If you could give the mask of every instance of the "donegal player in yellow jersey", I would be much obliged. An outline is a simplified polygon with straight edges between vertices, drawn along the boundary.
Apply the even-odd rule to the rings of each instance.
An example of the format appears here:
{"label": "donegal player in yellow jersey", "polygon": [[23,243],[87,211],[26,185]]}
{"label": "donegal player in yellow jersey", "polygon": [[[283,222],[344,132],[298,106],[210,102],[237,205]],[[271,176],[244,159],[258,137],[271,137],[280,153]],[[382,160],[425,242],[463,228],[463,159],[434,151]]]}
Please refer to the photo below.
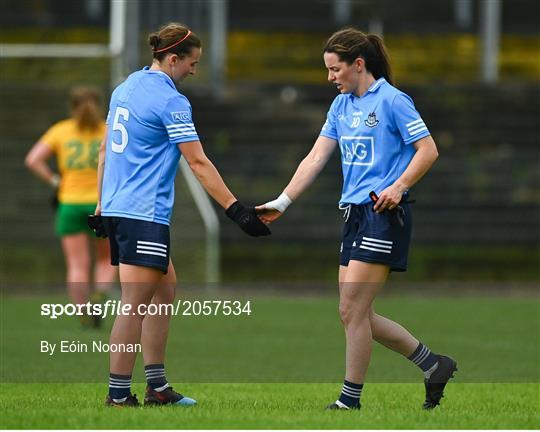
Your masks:
{"label": "donegal player in yellow jersey", "polygon": [[[98,152],[105,130],[100,104],[101,100],[100,92],[93,88],[75,87],[70,93],[71,117],[55,124],[38,140],[26,157],[25,164],[36,176],[51,185],[57,192],[59,203],[56,216],[55,231],[60,236],[66,263],[68,293],[71,301],[76,304],[86,303],[90,298],[91,265],[92,245],[95,250],[95,266],[93,270],[93,277],[98,296],[106,290],[116,278],[116,269],[110,265],[109,241],[96,238],[87,226],[87,215],[94,213],[97,201],[97,174]],[[53,172],[47,162],[52,155],[56,155],[59,174]]]}

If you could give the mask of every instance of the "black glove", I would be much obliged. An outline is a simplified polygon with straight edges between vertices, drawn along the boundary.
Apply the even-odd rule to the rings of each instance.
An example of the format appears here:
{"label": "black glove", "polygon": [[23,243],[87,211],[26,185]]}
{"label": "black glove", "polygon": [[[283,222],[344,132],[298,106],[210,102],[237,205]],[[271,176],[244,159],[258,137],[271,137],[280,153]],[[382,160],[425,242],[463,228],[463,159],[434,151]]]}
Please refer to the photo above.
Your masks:
{"label": "black glove", "polygon": [[58,190],[55,190],[49,199],[49,203],[52,209],[55,211],[57,210],[59,205],[58,194]]}
{"label": "black glove", "polygon": [[107,238],[107,234],[103,223],[102,217],[99,215],[88,215],[87,219],[87,223],[90,229],[94,231],[95,235],[100,238]]}
{"label": "black glove", "polygon": [[269,229],[258,217],[254,208],[255,207],[246,207],[236,200],[226,211],[226,215],[238,225],[244,232],[253,237],[266,236],[271,235],[271,231]]}

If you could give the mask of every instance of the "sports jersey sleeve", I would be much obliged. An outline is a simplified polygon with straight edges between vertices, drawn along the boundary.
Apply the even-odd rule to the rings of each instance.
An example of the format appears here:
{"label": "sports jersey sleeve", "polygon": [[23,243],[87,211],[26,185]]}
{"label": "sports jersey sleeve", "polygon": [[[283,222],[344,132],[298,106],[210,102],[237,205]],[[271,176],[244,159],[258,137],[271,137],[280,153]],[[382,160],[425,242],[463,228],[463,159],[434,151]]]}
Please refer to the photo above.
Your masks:
{"label": "sports jersey sleeve", "polygon": [[190,103],[185,97],[178,95],[177,97],[173,97],[167,104],[164,111],[161,116],[164,126],[166,127],[170,142],[174,144],[199,140],[192,118],[192,111]]}
{"label": "sports jersey sleeve", "polygon": [[336,140],[338,139],[336,126],[335,109],[335,101],[331,106],[327,114],[327,117],[319,135],[327,137]]}
{"label": "sports jersey sleeve", "polygon": [[49,128],[39,140],[39,142],[43,143],[49,147],[54,151],[57,151],[58,147],[60,144],[60,132],[58,124],[56,124]]}
{"label": "sports jersey sleeve", "polygon": [[426,136],[430,136],[430,132],[415,107],[411,98],[404,94],[399,94],[394,99],[392,105],[392,111],[394,120],[403,140],[406,145],[413,143]]}

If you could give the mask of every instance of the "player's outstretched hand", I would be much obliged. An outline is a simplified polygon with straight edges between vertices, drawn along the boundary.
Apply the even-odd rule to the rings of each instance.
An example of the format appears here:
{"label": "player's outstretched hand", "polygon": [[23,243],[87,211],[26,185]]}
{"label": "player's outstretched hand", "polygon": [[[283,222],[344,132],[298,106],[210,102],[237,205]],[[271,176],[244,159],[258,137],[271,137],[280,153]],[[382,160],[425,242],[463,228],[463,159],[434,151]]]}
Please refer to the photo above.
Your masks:
{"label": "player's outstretched hand", "polygon": [[254,207],[259,217],[265,224],[269,224],[279,218],[292,203],[291,198],[283,191],[277,199],[267,202],[264,204]]}
{"label": "player's outstretched hand", "polygon": [[102,217],[99,215],[88,215],[87,219],[87,223],[90,229],[94,231],[95,235],[100,238],[106,238],[107,234],[103,223]]}
{"label": "player's outstretched hand", "polygon": [[267,226],[258,218],[254,208],[252,207],[246,207],[236,200],[226,211],[226,215],[238,225],[244,232],[253,237],[266,236],[271,235],[271,232]]}
{"label": "player's outstretched hand", "polygon": [[264,204],[255,207],[255,210],[258,216],[262,222],[268,225],[269,224],[273,222],[280,217],[283,213],[273,208],[269,208]]}

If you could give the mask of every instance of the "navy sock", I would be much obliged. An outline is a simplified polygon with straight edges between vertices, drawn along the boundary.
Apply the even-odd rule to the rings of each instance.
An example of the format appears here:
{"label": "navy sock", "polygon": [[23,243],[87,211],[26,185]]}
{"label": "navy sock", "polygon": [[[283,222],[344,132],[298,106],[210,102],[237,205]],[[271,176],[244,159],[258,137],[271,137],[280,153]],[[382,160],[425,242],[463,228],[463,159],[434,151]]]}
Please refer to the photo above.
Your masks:
{"label": "navy sock", "polygon": [[360,400],[360,396],[363,388],[363,384],[357,384],[344,380],[342,391],[338,401],[350,408],[354,408],[359,407]]}
{"label": "navy sock", "polygon": [[430,377],[432,372],[435,370],[438,363],[438,356],[434,353],[426,346],[420,343],[416,349],[408,358],[410,360],[415,364],[421,368],[426,378]]}
{"label": "navy sock", "polygon": [[164,364],[152,364],[145,366],[145,372],[147,383],[153,390],[159,391],[163,390],[169,386],[167,380],[165,376],[165,371]]}
{"label": "navy sock", "polygon": [[131,383],[132,375],[122,375],[110,373],[109,378],[109,396],[116,402],[121,402],[127,398],[131,393]]}

